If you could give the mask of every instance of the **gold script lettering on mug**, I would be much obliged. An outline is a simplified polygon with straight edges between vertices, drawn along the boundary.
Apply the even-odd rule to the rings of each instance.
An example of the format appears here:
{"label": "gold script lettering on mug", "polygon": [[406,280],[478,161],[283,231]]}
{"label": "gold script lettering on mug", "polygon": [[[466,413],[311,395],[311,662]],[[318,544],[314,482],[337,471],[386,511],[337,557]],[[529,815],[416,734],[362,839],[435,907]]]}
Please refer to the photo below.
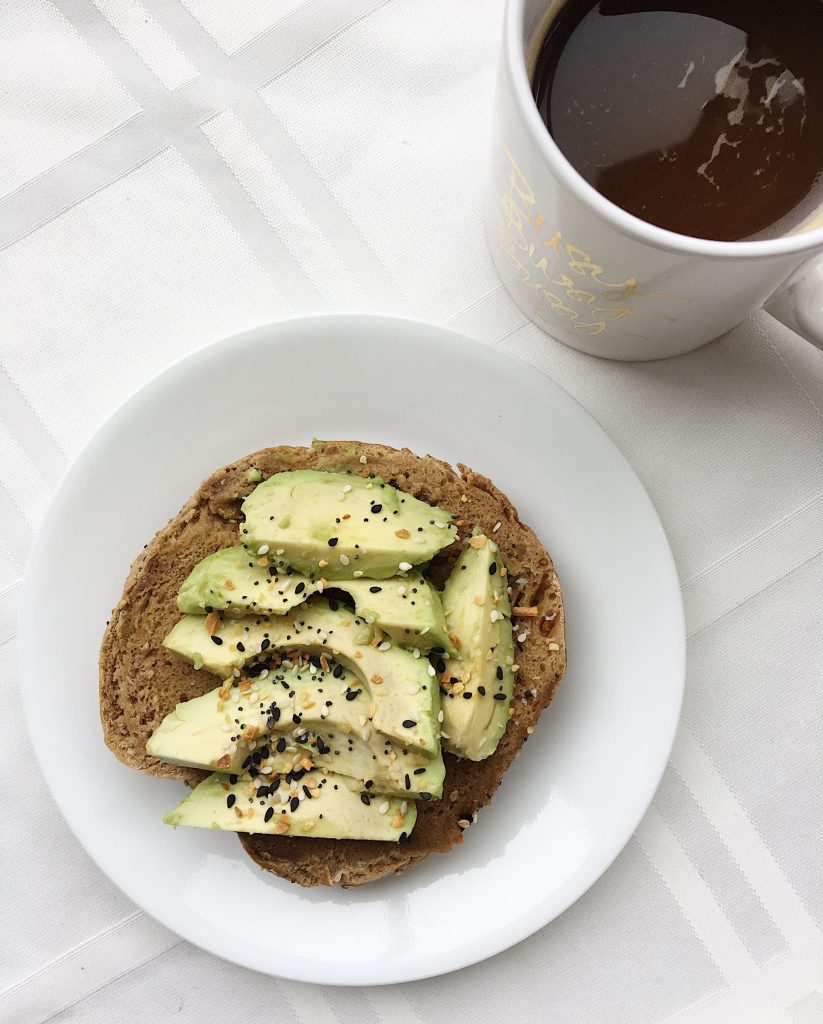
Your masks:
{"label": "gold script lettering on mug", "polygon": [[[507,159],[509,170],[506,189],[500,198],[498,217],[501,244],[507,257],[519,273],[524,284],[538,295],[537,313],[548,311],[569,322],[574,331],[592,336],[607,333],[610,323],[627,316],[674,321],[674,317],[639,310],[627,303],[632,297],[683,302],[693,301],[690,297],[641,292],[635,277],[614,283],[604,280],[605,270],[582,248],[566,241],[559,230],[547,239],[541,235],[546,219],[543,213],[537,211],[535,194],[506,143],[501,139],[501,147]],[[588,279],[587,287],[570,275]]]}

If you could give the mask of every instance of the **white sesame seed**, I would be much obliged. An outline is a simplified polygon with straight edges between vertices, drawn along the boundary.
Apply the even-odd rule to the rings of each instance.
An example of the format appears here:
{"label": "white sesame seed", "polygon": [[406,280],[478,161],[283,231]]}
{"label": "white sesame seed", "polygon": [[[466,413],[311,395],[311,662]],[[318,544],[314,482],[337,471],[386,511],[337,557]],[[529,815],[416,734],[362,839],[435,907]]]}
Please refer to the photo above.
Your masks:
{"label": "white sesame seed", "polygon": [[263,543],[258,549],[257,554],[261,556],[266,554],[270,551],[269,545]]}
{"label": "white sesame seed", "polygon": [[528,634],[525,630],[517,636],[517,641],[521,643],[525,642],[527,638]]}
{"label": "white sesame seed", "polygon": [[408,562],[404,561],[399,563],[399,571],[408,571],[412,569],[412,564]]}
{"label": "white sesame seed", "polygon": [[401,802],[400,809],[401,813],[405,815],[407,813],[408,809],[408,804],[405,800]]}
{"label": "white sesame seed", "polygon": [[372,624],[375,620],[374,616],[372,615],[366,615],[365,620],[368,624]]}
{"label": "white sesame seed", "polygon": [[280,800],[281,804],[286,804],[289,800],[289,793],[283,790],[280,794]]}
{"label": "white sesame seed", "polygon": [[362,464],[367,464],[367,458],[365,455],[361,455],[358,461]]}
{"label": "white sesame seed", "polygon": [[407,691],[408,695],[414,695],[418,693],[420,689],[419,685],[414,685],[409,687]]}
{"label": "white sesame seed", "polygon": [[501,528],[502,524],[499,520],[493,527],[492,532],[495,533]]}
{"label": "white sesame seed", "polygon": [[490,614],[490,618],[491,622],[496,622],[501,617],[500,613],[496,610],[492,610]]}
{"label": "white sesame seed", "polygon": [[378,806],[378,811],[381,815],[387,813],[389,809],[389,801],[384,801]]}
{"label": "white sesame seed", "polygon": [[264,775],[268,775],[272,773],[272,769],[269,765],[264,767],[260,768],[260,773]]}
{"label": "white sesame seed", "polygon": [[532,726],[528,726],[530,727],[527,727],[527,734],[530,735],[533,733],[534,729]]}
{"label": "white sesame seed", "polygon": [[442,723],[444,719],[444,714],[443,710],[440,710],[438,714],[438,722]]}
{"label": "white sesame seed", "polygon": [[221,727],[222,731],[226,733],[230,732],[232,727],[228,724],[224,723]]}
{"label": "white sesame seed", "polygon": [[414,648],[412,653],[414,658],[419,659],[421,655],[419,650],[418,648]]}
{"label": "white sesame seed", "polygon": [[386,651],[390,649],[392,645],[390,641],[385,640],[378,645],[378,651]]}
{"label": "white sesame seed", "polygon": [[317,673],[317,667],[312,663],[311,662],[309,666],[310,672],[313,675]]}
{"label": "white sesame seed", "polygon": [[238,668],[234,668],[236,669],[233,669],[233,677],[235,678],[239,678],[240,674],[240,670]]}
{"label": "white sesame seed", "polygon": [[348,493],[352,491],[352,486],[347,484],[348,485],[344,485],[342,489],[344,493]]}
{"label": "white sesame seed", "polygon": [[324,589],[324,584],[322,580],[316,582],[316,589],[318,593],[322,593]]}
{"label": "white sesame seed", "polygon": [[339,560],[342,565],[346,566],[349,564],[350,560],[348,556],[342,553]]}
{"label": "white sesame seed", "polygon": [[355,578],[359,578],[363,576],[364,574],[362,570],[356,570],[352,573]]}
{"label": "white sesame seed", "polygon": [[397,593],[402,596],[405,595],[406,591],[406,587],[404,585],[400,585],[397,589]]}
{"label": "white sesame seed", "polygon": [[424,635],[429,631],[430,627],[428,624],[427,626],[420,630],[420,634],[418,635]]}
{"label": "white sesame seed", "polygon": [[430,677],[434,677],[436,673],[434,668],[430,663],[428,666],[428,674]]}

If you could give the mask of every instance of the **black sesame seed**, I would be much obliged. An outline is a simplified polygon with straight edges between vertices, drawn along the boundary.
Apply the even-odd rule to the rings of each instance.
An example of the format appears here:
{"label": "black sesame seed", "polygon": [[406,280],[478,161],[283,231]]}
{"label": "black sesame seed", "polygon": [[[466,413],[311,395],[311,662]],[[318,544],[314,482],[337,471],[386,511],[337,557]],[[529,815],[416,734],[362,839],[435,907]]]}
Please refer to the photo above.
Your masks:
{"label": "black sesame seed", "polygon": [[238,641],[236,646],[238,651],[242,653],[246,652],[245,651],[245,647],[241,641]]}
{"label": "black sesame seed", "polygon": [[427,769],[424,767],[420,767],[415,769],[414,770],[414,774],[417,775],[424,773]]}
{"label": "black sesame seed", "polygon": [[333,547],[337,545],[338,541],[339,538],[335,537],[333,537],[328,539],[328,545],[329,547]]}
{"label": "black sesame seed", "polygon": [[264,821],[267,822],[271,819],[274,813],[274,807],[269,807],[266,811],[264,817]]}
{"label": "black sesame seed", "polygon": [[293,714],[292,718],[293,724],[297,725],[301,724],[302,718],[302,716],[298,714]]}
{"label": "black sesame seed", "polygon": [[236,798],[235,794],[229,794],[226,799],[227,807],[230,808],[235,804]]}
{"label": "black sesame seed", "polygon": [[269,648],[270,644],[270,640],[268,639],[264,639],[261,643],[261,651],[264,651]]}
{"label": "black sesame seed", "polygon": [[344,669],[342,665],[337,664],[334,669],[332,673],[334,677],[339,679],[343,674]]}
{"label": "black sesame seed", "polygon": [[307,785],[302,785],[302,789],[305,795],[306,799],[313,799],[311,791]]}
{"label": "black sesame seed", "polygon": [[353,701],[358,697],[362,690],[348,690],[344,698],[348,701]]}
{"label": "black sesame seed", "polygon": [[296,585],[295,590],[295,594],[299,594],[302,593],[305,588],[305,583],[301,582]]}
{"label": "black sesame seed", "polygon": [[382,504],[375,504],[371,506],[371,512],[374,514],[378,514],[382,509]]}
{"label": "black sesame seed", "polygon": [[278,753],[282,753],[286,750],[287,742],[285,738],[281,737],[277,742],[276,746],[276,750]]}
{"label": "black sesame seed", "polygon": [[410,777],[408,773],[405,774],[404,782],[406,790],[410,790],[411,786],[411,781]]}
{"label": "black sesame seed", "polygon": [[382,591],[382,587],[374,585],[376,586],[370,586],[369,591],[371,593],[378,593]]}
{"label": "black sesame seed", "polygon": [[232,773],[229,777],[229,781],[231,785],[235,785],[238,781],[238,775]]}
{"label": "black sesame seed", "polygon": [[366,806],[370,806],[371,800],[370,796],[366,793],[361,793],[360,798],[361,802]]}
{"label": "black sesame seed", "polygon": [[463,698],[466,699],[471,699],[472,695],[472,691],[464,691],[463,694]]}
{"label": "black sesame seed", "polygon": [[248,768],[251,765],[252,761],[251,756],[248,756],[243,762],[241,766],[244,770]]}
{"label": "black sesame seed", "polygon": [[493,699],[502,701],[503,700],[507,699],[506,694],[502,693],[495,693]]}
{"label": "black sesame seed", "polygon": [[260,798],[261,797],[265,797],[268,793],[268,787],[265,785],[258,787],[256,793],[256,797]]}
{"label": "black sesame seed", "polygon": [[401,844],[408,842],[409,836],[405,831],[400,834],[398,841]]}
{"label": "black sesame seed", "polygon": [[216,645],[219,646],[223,644],[222,638],[216,635],[212,635],[211,638],[212,642]]}
{"label": "black sesame seed", "polygon": [[339,608],[339,602],[334,599],[329,599],[329,605],[332,611],[337,611]]}
{"label": "black sesame seed", "polygon": [[497,566],[496,562],[492,562],[489,567],[488,571],[490,575],[494,575],[497,571]]}
{"label": "black sesame seed", "polygon": [[295,796],[291,798],[289,804],[290,810],[293,812],[297,811],[300,802],[298,797]]}
{"label": "black sesame seed", "polygon": [[504,675],[502,666],[498,665],[496,671],[496,676],[498,680],[502,680]]}
{"label": "black sesame seed", "polygon": [[481,696],[485,696],[486,694],[486,690],[484,686],[481,685],[477,687],[477,691]]}
{"label": "black sesame seed", "polygon": [[364,784],[366,789],[370,789],[374,784],[374,780],[366,780]]}
{"label": "black sesame seed", "polygon": [[204,608],[205,612],[208,614],[212,613],[214,609],[213,610],[213,606],[207,605]]}
{"label": "black sesame seed", "polygon": [[425,801],[428,801],[432,799],[432,795],[430,792],[422,791],[419,794],[420,798]]}
{"label": "black sesame seed", "polygon": [[402,722],[403,727],[407,729],[411,729],[415,727],[417,723],[415,720],[407,719]]}

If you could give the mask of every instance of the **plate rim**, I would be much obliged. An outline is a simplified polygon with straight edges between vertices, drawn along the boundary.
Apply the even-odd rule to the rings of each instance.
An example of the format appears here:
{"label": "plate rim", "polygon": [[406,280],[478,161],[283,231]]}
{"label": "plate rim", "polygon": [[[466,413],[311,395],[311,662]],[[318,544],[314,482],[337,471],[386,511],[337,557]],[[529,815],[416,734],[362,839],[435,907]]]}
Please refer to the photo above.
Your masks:
{"label": "plate rim", "polygon": [[[555,380],[522,358],[491,344],[425,319],[379,313],[330,311],[289,316],[211,341],[195,350],[170,361],[124,399],[94,431],[60,477],[32,543],[24,569],[17,613],[16,651],[18,658],[17,682],[27,730],[37,764],[62,819],[81,846],[111,883],[138,907],[181,938],[220,958],[249,969],[249,962],[209,942],[209,934],[189,929],[154,905],[149,909],[142,890],[116,877],[99,861],[94,842],[79,830],[54,791],[33,723],[34,711],[27,698],[29,669],[24,654],[34,616],[34,570],[57,509],[75,473],[94,460],[100,447],[105,447],[106,436],[149,394],[178,375],[186,364],[215,357],[219,350],[240,342],[252,344],[258,339],[277,346],[277,331],[296,323],[327,329],[336,322],[361,320],[382,325],[391,339],[391,328],[399,325],[436,333],[453,344],[474,350],[481,348],[491,355],[543,378],[546,388],[560,392],[593,427],[627,476],[655,526],[667,588],[671,593],[677,648],[672,654],[672,713],[661,748],[661,765],[650,775],[638,813],[627,819],[617,838],[594,858],[569,896],[547,909],[546,898],[515,920],[482,938],[433,957],[419,957],[407,963],[385,965],[369,964],[348,969],[355,977],[320,978],[307,961],[305,970],[250,966],[255,971],[277,978],[307,983],[351,987],[405,983],[441,976],[481,962],[516,945],[557,919],[600,879],[626,847],[652,803],[667,766],[680,721],[685,690],[686,646],[685,614],[679,576],[669,540],[651,496],[626,456],[593,415]],[[379,977],[364,976],[377,968],[381,972]]]}

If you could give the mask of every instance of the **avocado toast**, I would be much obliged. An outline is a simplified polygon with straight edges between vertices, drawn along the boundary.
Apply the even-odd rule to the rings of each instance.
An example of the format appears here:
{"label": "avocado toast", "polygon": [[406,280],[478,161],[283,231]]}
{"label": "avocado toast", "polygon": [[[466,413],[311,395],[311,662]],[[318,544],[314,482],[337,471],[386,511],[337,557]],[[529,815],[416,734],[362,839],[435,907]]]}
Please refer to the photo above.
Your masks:
{"label": "avocado toast", "polygon": [[[241,830],[241,843],[260,866],[301,884],[359,884],[409,867],[433,851],[446,851],[461,839],[478,809],[486,804],[559,683],[566,663],[561,592],[549,557],[506,497],[481,475],[403,450],[354,442],[317,442],[311,448],[279,447],[255,453],[214,473],[136,559],[104,637],[100,663],[101,714],[106,741],[121,761],[151,775],[179,778],[198,788],[167,820]],[[250,751],[237,766],[247,777],[211,775],[205,791],[200,785],[222,756],[235,757],[247,734],[230,732],[215,748],[212,718],[203,724],[208,746],[187,745],[185,758],[175,759],[174,718],[192,718],[186,703],[216,692],[209,713],[253,690],[281,707],[270,687],[284,684],[282,713],[300,717],[296,735],[264,734],[269,722],[260,718]],[[352,519],[371,520],[355,530],[324,531],[310,537],[291,527],[303,508],[327,508],[331,499],[343,526]],[[328,672],[336,684],[326,698],[364,706],[360,718],[318,720],[316,692]],[[304,808],[302,793],[318,811],[333,794],[323,825]],[[362,815],[351,817],[351,777],[357,777]],[[442,617],[417,606],[418,595],[436,607],[444,584]],[[309,673],[312,685],[291,685],[289,674]],[[353,636],[325,643],[330,625]],[[333,823],[349,814],[355,839]],[[415,758],[410,772],[397,772],[395,765]],[[485,651],[493,648],[501,657],[486,664]],[[294,603],[300,584],[309,601]],[[336,475],[352,479],[345,493]],[[385,481],[384,501],[373,493]],[[373,518],[381,527],[371,544]],[[405,555],[398,561],[395,534]],[[369,757],[376,767],[365,780]],[[350,625],[335,626],[343,614]]]}

